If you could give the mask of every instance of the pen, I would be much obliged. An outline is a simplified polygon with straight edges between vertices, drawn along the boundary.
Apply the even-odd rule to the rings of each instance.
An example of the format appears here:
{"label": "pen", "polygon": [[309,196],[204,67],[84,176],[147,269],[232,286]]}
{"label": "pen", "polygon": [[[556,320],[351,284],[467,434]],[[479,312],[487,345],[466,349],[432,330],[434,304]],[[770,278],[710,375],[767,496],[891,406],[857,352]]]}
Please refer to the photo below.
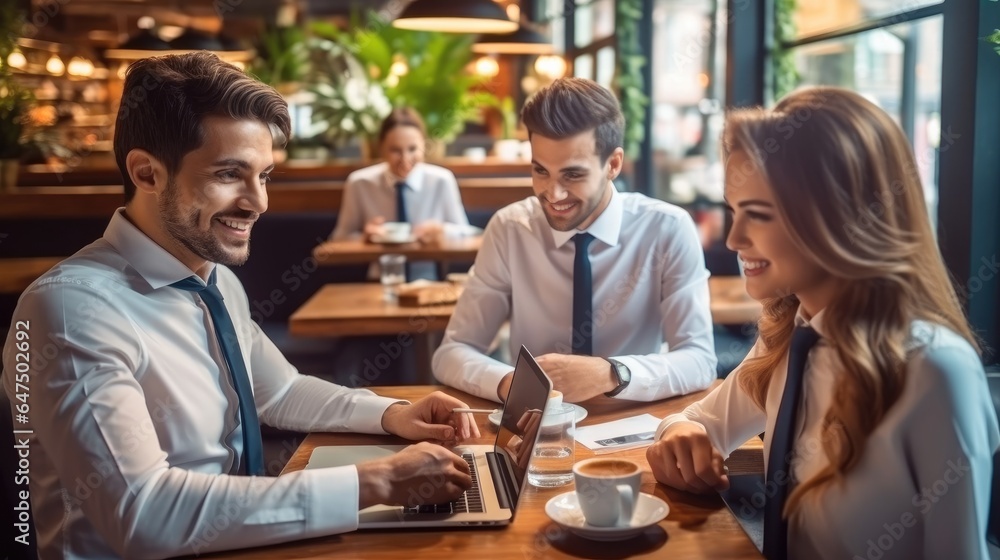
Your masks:
{"label": "pen", "polygon": [[498,409],[484,409],[462,408],[456,408],[452,409],[452,413],[473,413],[492,414],[500,411]]}

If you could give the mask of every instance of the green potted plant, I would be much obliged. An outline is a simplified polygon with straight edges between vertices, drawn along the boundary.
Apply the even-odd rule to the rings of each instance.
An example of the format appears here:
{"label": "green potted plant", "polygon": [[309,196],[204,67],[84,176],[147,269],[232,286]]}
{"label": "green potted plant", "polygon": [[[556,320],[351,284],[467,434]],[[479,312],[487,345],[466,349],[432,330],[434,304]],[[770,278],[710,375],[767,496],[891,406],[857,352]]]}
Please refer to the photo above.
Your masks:
{"label": "green potted plant", "polygon": [[[467,67],[472,58],[471,47],[475,37],[471,35],[423,32],[398,29],[372,11],[364,22],[356,12],[352,17],[352,25],[344,31],[329,23],[315,22],[311,29],[316,38],[335,43],[356,61],[357,65],[346,63],[345,70],[354,79],[370,88],[379,86],[392,107],[408,106],[419,112],[425,121],[431,143],[429,152],[442,151],[444,144],[451,141],[463,130],[466,122],[481,120],[481,108],[495,103],[495,95],[477,89],[483,82],[483,78],[469,72]],[[363,121],[366,112],[361,112],[354,124],[358,135],[368,128]],[[330,127],[344,126],[345,122],[329,122]],[[361,91],[362,85],[351,86]],[[329,72],[315,72],[321,76]]]}
{"label": "green potted plant", "polygon": [[0,77],[0,125],[0,190],[8,190],[16,185],[20,157],[22,156],[24,149],[23,137],[28,118],[28,113],[33,103],[34,99],[31,91],[17,84],[9,75]]}
{"label": "green potted plant", "polygon": [[519,158],[521,146],[521,142],[515,136],[518,120],[518,115],[515,109],[513,98],[506,96],[494,104],[501,116],[501,138],[494,143],[494,152],[497,157],[504,161],[515,161]]}
{"label": "green potted plant", "polygon": [[392,110],[392,106],[381,84],[369,77],[364,67],[353,54],[340,44],[328,38],[318,36],[311,39],[309,48],[313,51],[314,71],[308,91],[315,97],[312,103],[312,120],[319,128],[320,133],[331,146],[343,146],[355,139],[360,140],[363,158],[369,159],[375,155],[374,145],[381,122]]}
{"label": "green potted plant", "polygon": [[257,49],[258,55],[248,68],[248,72],[263,82],[271,85],[284,95],[297,92],[309,73],[309,50],[307,44],[307,33],[299,26],[270,26],[262,36]]}

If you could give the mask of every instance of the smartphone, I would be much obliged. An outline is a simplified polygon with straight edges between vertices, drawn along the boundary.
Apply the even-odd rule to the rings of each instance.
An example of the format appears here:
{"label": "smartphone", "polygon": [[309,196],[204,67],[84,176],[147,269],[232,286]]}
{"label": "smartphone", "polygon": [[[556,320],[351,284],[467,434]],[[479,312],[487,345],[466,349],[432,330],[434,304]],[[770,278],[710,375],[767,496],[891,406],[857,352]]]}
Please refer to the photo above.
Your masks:
{"label": "smartphone", "polygon": [[655,435],[655,431],[633,434],[598,440],[594,443],[604,446],[610,446],[628,444],[653,439]]}

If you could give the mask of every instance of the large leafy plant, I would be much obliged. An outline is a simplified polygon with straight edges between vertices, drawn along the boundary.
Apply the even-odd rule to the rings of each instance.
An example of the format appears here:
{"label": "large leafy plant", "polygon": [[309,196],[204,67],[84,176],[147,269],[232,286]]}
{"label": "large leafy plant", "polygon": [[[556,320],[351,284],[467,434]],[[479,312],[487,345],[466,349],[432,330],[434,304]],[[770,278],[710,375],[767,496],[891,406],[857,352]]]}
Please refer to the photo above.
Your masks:
{"label": "large leafy plant", "polygon": [[6,61],[15,46],[23,21],[23,13],[12,3],[4,3],[0,8],[0,159],[12,159],[19,158],[23,152],[22,136],[28,120],[28,113],[34,102],[34,97],[31,91],[16,82]]}
{"label": "large leafy plant", "polygon": [[30,91],[16,83],[10,76],[0,76],[0,159],[16,159],[21,157],[24,148],[22,140],[26,124],[28,124],[28,113],[34,101],[34,97]]}
{"label": "large leafy plant", "polygon": [[309,51],[307,45],[307,35],[300,26],[275,26],[268,28],[260,38],[258,49],[258,55],[248,69],[249,73],[266,83],[276,87],[286,84],[290,84],[300,82],[306,78],[309,71]]}
{"label": "large leafy plant", "polygon": [[379,82],[370,79],[366,70],[359,60],[341,44],[328,38],[317,36],[310,40],[314,71],[309,89],[313,93],[312,112],[313,123],[320,125],[318,130],[331,145],[344,145],[357,136],[368,141],[375,137],[382,121],[391,111],[391,104]]}
{"label": "large leafy plant", "polygon": [[472,56],[471,47],[475,39],[472,35],[423,32],[398,29],[375,13],[370,13],[363,22],[358,14],[354,14],[348,30],[342,30],[330,24],[319,22],[313,25],[313,35],[338,44],[357,61],[361,69],[351,68],[352,77],[368,81],[381,87],[393,107],[408,106],[418,111],[424,119],[431,139],[443,142],[450,142],[461,132],[467,122],[480,120],[482,107],[496,103],[495,97],[488,92],[475,89],[484,83],[482,78],[466,70]]}

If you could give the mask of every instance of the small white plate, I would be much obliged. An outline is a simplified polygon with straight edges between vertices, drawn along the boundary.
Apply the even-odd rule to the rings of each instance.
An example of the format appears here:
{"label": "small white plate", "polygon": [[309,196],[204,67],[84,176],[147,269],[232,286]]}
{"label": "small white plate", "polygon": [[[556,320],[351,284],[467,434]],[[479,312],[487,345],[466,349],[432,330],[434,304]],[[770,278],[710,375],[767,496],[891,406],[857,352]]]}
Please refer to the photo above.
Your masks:
{"label": "small white plate", "polygon": [[[588,411],[584,408],[578,405],[571,403],[564,403],[564,406],[567,406],[575,408],[576,417],[574,422],[578,423],[588,416]],[[502,410],[491,413],[488,417],[489,420],[494,426],[499,427],[502,419]]]}
{"label": "small white plate", "polygon": [[645,493],[640,493],[629,525],[617,527],[597,527],[587,524],[579,505],[577,492],[571,491],[556,496],[548,501],[545,508],[546,514],[557,524],[583,538],[600,541],[618,541],[634,537],[640,534],[647,528],[663,520],[669,514],[669,507],[661,498]]}

